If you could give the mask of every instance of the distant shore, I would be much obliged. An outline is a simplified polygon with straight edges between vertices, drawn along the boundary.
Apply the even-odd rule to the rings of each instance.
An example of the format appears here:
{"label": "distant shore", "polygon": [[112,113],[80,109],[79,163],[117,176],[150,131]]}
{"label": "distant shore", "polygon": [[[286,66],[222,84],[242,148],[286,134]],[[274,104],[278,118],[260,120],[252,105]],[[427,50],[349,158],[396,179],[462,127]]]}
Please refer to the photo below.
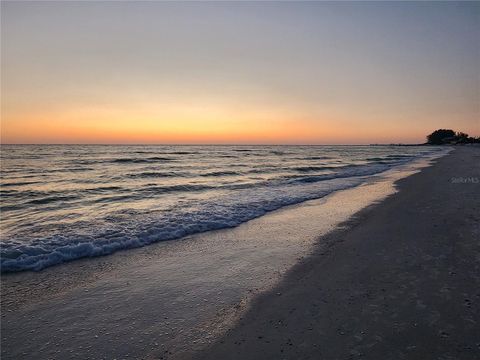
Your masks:
{"label": "distant shore", "polygon": [[365,209],[341,228],[324,237],[321,241],[333,244],[329,250],[321,248],[310,257],[295,267],[275,289],[259,297],[248,312],[227,335],[196,358],[207,359],[357,359],[473,359],[480,353],[480,204],[477,199],[480,192],[480,149],[476,147],[458,147],[451,154],[439,160],[437,164],[398,182],[399,192],[378,205]]}

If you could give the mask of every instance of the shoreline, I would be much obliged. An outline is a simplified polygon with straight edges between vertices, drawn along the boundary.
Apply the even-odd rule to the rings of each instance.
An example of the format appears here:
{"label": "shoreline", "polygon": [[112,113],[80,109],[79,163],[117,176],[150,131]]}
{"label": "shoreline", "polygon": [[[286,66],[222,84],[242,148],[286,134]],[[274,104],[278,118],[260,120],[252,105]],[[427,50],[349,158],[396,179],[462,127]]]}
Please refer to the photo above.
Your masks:
{"label": "shoreline", "polygon": [[[192,358],[199,359],[227,358],[232,359],[275,359],[280,358],[321,359],[390,359],[473,359],[480,349],[480,243],[480,206],[478,202],[480,170],[480,148],[457,148],[453,153],[438,160],[436,164],[418,173],[397,181],[398,192],[379,203],[363,209],[337,229],[323,237],[327,250],[320,247],[291,270],[274,289],[257,297],[248,312],[217,343]],[[453,181],[458,178],[472,179],[476,181]]]}
{"label": "shoreline", "polygon": [[[33,273],[7,274],[7,287],[2,280],[2,295],[7,288],[7,299],[3,296],[2,331],[11,335],[4,340],[2,355],[6,357],[29,358],[28,349],[40,348],[45,355],[52,351],[60,357],[77,353],[85,356],[84,349],[89,348],[87,355],[96,357],[105,356],[110,348],[99,343],[93,333],[120,349],[114,354],[121,358],[126,355],[177,358],[189,358],[224,334],[243,314],[258,295],[276,285],[282,276],[319,245],[319,237],[328,233],[340,222],[345,221],[362,208],[395,192],[392,184],[395,179],[387,176],[355,188],[340,191],[323,198],[283,208],[234,228],[194,235],[180,241],[160,243],[143,248],[122,252],[103,258],[90,258]],[[200,252],[190,269],[182,269],[176,262],[187,260],[177,254],[183,251],[189,255]],[[49,335],[30,336],[23,333],[36,334],[52,326],[55,340],[64,347],[60,350],[48,341]],[[83,319],[82,313],[100,312],[104,305],[99,325],[89,318]],[[88,329],[89,336],[68,343],[65,333],[78,335]],[[160,309],[154,308],[156,302],[169,300],[175,304]],[[316,223],[311,218],[329,218],[331,222],[328,226]],[[293,233],[289,229],[289,224],[299,219],[303,221]],[[27,327],[15,323],[15,319],[26,319],[30,322]],[[364,199],[347,207],[351,196]],[[263,233],[268,236],[259,243],[255,236]],[[14,353],[10,351],[21,343],[25,346]],[[131,311],[132,315],[117,319],[126,311]],[[125,344],[122,337],[132,338],[131,344]],[[148,330],[145,337],[141,326],[142,321]],[[269,234],[264,228],[279,227]],[[235,270],[225,274],[221,272],[234,266]],[[22,280],[29,279],[30,285],[19,284]],[[112,327],[126,326],[125,332]],[[72,324],[67,323],[68,318],[78,319]],[[224,276],[220,283],[214,278]],[[157,321],[150,321],[152,317],[158,317]],[[42,325],[46,318],[50,324]],[[274,256],[278,262],[269,261]],[[278,237],[286,237],[278,243]],[[253,241],[246,241],[253,236]]]}

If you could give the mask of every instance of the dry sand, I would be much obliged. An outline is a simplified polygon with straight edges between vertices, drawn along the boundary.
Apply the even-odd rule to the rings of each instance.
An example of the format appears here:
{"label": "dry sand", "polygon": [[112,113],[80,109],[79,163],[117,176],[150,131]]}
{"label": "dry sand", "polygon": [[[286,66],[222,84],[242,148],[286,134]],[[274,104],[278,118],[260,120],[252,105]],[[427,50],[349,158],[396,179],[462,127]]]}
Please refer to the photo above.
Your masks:
{"label": "dry sand", "polygon": [[327,252],[322,246],[311,256],[293,268],[276,288],[258,297],[246,315],[216,344],[194,358],[201,359],[357,359],[480,359],[480,147],[458,147],[453,153],[439,160],[437,164],[398,182],[399,192],[378,205],[367,208],[345,224],[345,228],[336,230],[321,240],[331,245]]}

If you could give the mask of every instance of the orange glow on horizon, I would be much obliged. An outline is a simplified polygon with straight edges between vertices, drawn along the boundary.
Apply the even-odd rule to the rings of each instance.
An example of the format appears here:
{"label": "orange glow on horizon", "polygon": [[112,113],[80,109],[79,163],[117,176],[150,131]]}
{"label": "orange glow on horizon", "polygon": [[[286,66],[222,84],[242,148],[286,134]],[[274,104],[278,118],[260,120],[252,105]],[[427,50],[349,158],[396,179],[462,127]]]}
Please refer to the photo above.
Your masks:
{"label": "orange glow on horizon", "polygon": [[[41,114],[37,113],[19,112],[2,114],[2,143],[74,143],[137,144],[141,143],[190,144],[361,144],[389,142],[420,142],[424,133],[415,134],[386,126],[352,126],[352,122],[345,119],[345,115],[323,113],[319,114],[300,115],[288,109],[271,109],[259,108],[247,110],[238,107],[226,106],[173,104],[160,108],[151,104],[134,107],[83,107],[53,110]],[[395,137],[390,135],[395,132]]]}
{"label": "orange glow on horizon", "polygon": [[[283,121],[281,126],[261,121],[252,121],[246,126],[233,125],[216,128],[215,124],[210,126],[204,123],[197,126],[183,129],[179,126],[168,127],[164,126],[147,127],[142,125],[151,121],[134,120],[130,123],[112,127],[105,123],[95,126],[90,122],[80,124],[56,126],[50,122],[36,121],[37,127],[33,132],[28,121],[24,125],[2,131],[2,143],[60,143],[139,144],[143,143],[154,144],[268,144],[355,144],[378,142],[391,142],[388,137],[374,136],[370,134],[361,134],[355,131],[346,132],[343,127],[330,127],[323,129],[319,126],[309,127],[301,126],[293,120],[289,121]],[[110,123],[117,122],[117,124],[123,122],[117,120]]]}

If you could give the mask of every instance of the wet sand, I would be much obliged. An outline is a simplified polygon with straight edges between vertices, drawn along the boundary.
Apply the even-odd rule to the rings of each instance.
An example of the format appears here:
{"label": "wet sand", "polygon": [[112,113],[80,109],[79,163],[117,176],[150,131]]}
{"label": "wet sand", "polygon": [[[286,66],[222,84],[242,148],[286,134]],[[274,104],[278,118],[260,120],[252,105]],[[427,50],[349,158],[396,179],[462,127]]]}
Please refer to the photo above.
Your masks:
{"label": "wet sand", "polygon": [[449,155],[441,159],[433,166],[397,182],[399,191],[381,203],[364,209],[336,230],[321,239],[321,243],[329,246],[318,246],[315,252],[292,269],[278,286],[256,298],[250,309],[227,334],[195,358],[202,359],[476,359],[480,356],[480,147],[458,147]]}

